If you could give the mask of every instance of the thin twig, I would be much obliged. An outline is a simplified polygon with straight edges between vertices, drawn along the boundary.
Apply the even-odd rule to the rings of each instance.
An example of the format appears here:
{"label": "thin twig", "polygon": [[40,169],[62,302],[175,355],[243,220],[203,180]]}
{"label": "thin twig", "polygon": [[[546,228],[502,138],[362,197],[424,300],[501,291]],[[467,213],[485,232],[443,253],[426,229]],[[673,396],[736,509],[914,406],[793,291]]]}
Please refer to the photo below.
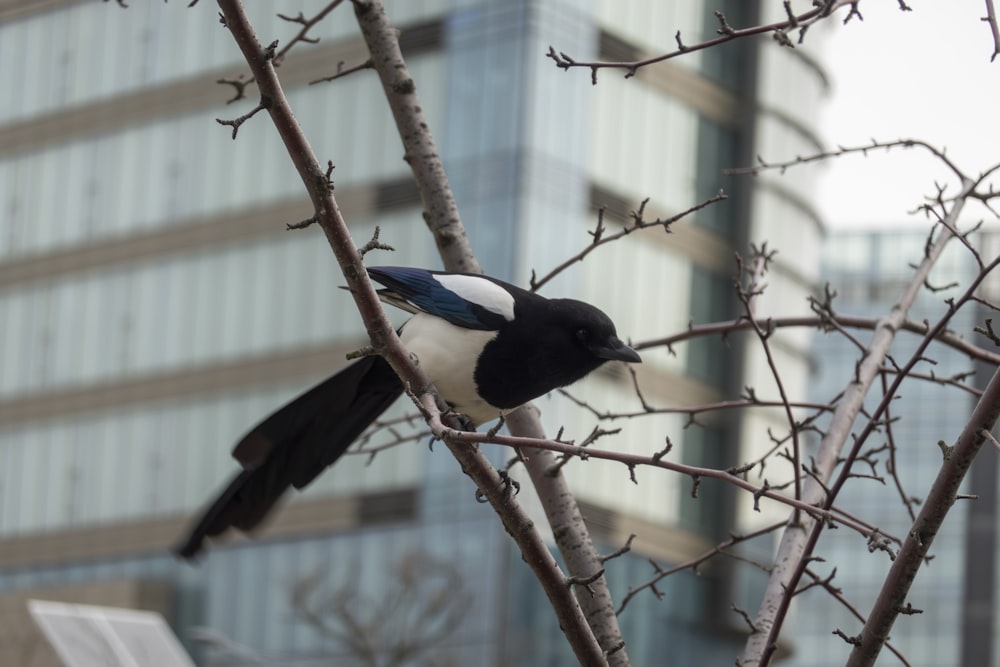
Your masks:
{"label": "thin twig", "polygon": [[541,278],[537,280],[533,270],[530,282],[530,291],[536,291],[574,263],[582,261],[585,257],[602,245],[613,242],[636,231],[652,227],[661,227],[669,233],[672,224],[708,206],[727,199],[727,195],[721,190],[717,194],[668,218],[649,221],[643,220],[643,215],[648,198],[641,203],[639,209],[631,212],[632,223],[623,227],[619,232],[606,236],[604,234],[604,208],[599,213],[598,220],[594,231],[590,233],[593,238],[592,242],[577,254],[563,262]]}
{"label": "thin twig", "polygon": [[[669,336],[633,343],[632,347],[639,350],[662,346],[670,347],[674,344],[711,334],[721,335],[742,330],[753,329],[753,324],[744,319],[733,321],[716,322],[690,326],[687,330]],[[946,330],[937,333],[935,340],[963,353],[971,359],[983,361],[995,365],[1000,365],[1000,354],[976,346]],[[774,317],[767,320],[774,328],[795,327],[813,327],[822,328],[829,325],[830,320],[826,317],[804,316],[794,317]],[[834,321],[845,327],[875,330],[882,321],[878,318],[844,315],[837,315]],[[898,326],[898,330],[924,335],[928,332],[928,325],[905,318]]]}
{"label": "thin twig", "polygon": [[602,69],[620,69],[625,71],[625,77],[630,78],[636,75],[639,69],[649,65],[665,61],[688,53],[713,47],[728,42],[747,37],[769,33],[775,36],[782,45],[791,46],[791,41],[786,34],[792,30],[798,30],[800,42],[810,25],[827,18],[840,8],[846,6],[851,8],[845,21],[858,14],[856,7],[857,0],[822,0],[812,9],[783,21],[741,29],[736,29],[731,26],[722,12],[715,12],[720,26],[717,31],[721,36],[689,46],[683,43],[680,31],[676,33],[675,38],[678,48],[672,52],[640,60],[625,62],[577,61],[563,52],[557,52],[551,45],[546,56],[552,59],[558,68],[566,70],[573,68],[587,68],[591,70],[591,82],[596,85],[598,71]]}
{"label": "thin twig", "polygon": [[729,175],[747,174],[756,175],[766,170],[778,170],[780,174],[792,167],[819,161],[823,161],[846,155],[859,153],[866,156],[870,151],[883,150],[887,151],[898,148],[922,148],[928,151],[944,164],[962,181],[965,177],[963,172],[949,159],[944,151],[924,141],[916,139],[900,139],[892,141],[878,141],[873,138],[869,144],[852,147],[838,146],[835,150],[820,152],[806,156],[799,156],[792,160],[782,162],[770,163],[757,156],[758,163],[756,166],[725,169],[722,174]]}
{"label": "thin twig", "polygon": [[993,0],[985,0],[987,15],[981,19],[989,25],[993,41],[994,49],[989,61],[993,62],[1000,53],[1000,28],[998,28],[998,22]]}

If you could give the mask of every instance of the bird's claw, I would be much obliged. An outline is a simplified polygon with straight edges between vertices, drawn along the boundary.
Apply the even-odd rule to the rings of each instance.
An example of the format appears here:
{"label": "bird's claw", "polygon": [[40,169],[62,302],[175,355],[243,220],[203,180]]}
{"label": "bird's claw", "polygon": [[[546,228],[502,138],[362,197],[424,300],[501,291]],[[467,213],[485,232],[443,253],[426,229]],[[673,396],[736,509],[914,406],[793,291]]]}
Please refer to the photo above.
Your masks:
{"label": "bird's claw", "polygon": [[503,487],[503,497],[505,504],[507,502],[519,493],[521,486],[519,482],[511,478],[505,470],[500,470],[499,473]]}
{"label": "bird's claw", "polygon": [[458,421],[462,431],[471,432],[475,432],[476,428],[472,421],[465,415],[451,408],[449,408],[444,414],[449,417],[452,417]]}
{"label": "bird's claw", "polygon": [[[521,486],[519,482],[511,478],[505,470],[497,470],[501,479],[502,493],[502,499],[505,504],[511,500],[515,496],[519,493]],[[488,502],[488,496],[480,489],[476,489],[475,498],[477,502],[482,503]]]}

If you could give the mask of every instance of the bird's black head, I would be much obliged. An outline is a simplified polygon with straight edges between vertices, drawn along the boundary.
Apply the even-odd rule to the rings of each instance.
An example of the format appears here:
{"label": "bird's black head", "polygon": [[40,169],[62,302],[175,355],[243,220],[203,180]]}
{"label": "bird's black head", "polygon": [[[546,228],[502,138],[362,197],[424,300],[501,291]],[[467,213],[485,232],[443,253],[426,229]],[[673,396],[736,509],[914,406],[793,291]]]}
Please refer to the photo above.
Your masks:
{"label": "bird's black head", "polygon": [[633,363],[641,363],[641,358],[634,350],[619,339],[614,324],[606,314],[592,305],[572,299],[554,299],[549,302],[556,315],[555,320],[564,331],[571,334],[572,345],[587,353],[598,360],[597,365],[606,360],[615,360]]}
{"label": "bird's black head", "polygon": [[609,360],[640,362],[640,356],[618,338],[612,320],[600,310],[586,303],[570,299],[547,299],[525,292],[515,302],[515,316],[484,349],[476,365],[475,378],[478,394],[491,405],[503,409],[512,409],[553,390],[577,381]]}

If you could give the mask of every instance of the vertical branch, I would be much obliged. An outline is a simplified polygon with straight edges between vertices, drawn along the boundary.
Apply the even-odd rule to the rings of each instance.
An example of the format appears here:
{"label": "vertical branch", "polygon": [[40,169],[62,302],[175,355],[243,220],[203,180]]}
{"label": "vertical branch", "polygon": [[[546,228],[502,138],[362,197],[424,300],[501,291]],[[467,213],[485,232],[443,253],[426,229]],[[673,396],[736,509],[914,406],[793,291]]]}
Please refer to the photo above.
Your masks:
{"label": "vertical branch", "polygon": [[765,242],[760,249],[755,248],[752,266],[748,271],[750,277],[748,286],[743,289],[739,277],[737,283],[738,297],[743,304],[748,320],[758,339],[761,348],[764,353],[773,380],[778,390],[788,427],[792,445],[792,463],[794,479],[794,497],[798,500],[802,498],[802,481],[801,450],[799,432],[800,428],[795,419],[792,410],[791,401],[787,394],[782,377],[770,345],[769,340],[774,331],[773,323],[769,320],[762,328],[756,317],[756,303],[764,288],[763,279],[770,261],[776,253],[767,251],[767,246]]}
{"label": "vertical branch", "polygon": [[907,594],[924,559],[948,512],[956,501],[960,486],[980,449],[1000,416],[1000,367],[995,372],[954,446],[947,454],[922,508],[892,565],[861,634],[860,640],[852,650],[847,663],[847,667],[866,667],[874,664],[905,601]]}
{"label": "vertical branch", "polygon": [[993,41],[994,50],[990,57],[992,63],[1000,53],[1000,27],[998,27],[998,22],[993,0],[985,0],[986,9],[987,15],[981,19],[989,25]]}
{"label": "vertical branch", "polygon": [[372,58],[373,67],[377,72],[404,147],[404,159],[412,170],[424,208],[424,219],[432,233],[447,270],[481,273],[482,269],[471,250],[443,165],[417,94],[416,85],[408,70],[399,45],[399,31],[389,23],[384,6],[376,0],[354,0],[354,8],[357,21]]}
{"label": "vertical branch", "polygon": [[[880,320],[864,357],[858,366],[854,377],[845,388],[842,400],[837,406],[826,434],[822,440],[814,462],[813,473],[803,485],[802,499],[809,504],[827,506],[834,499],[826,497],[826,485],[832,476],[868,391],[884,362],[895,336],[922,287],[932,267],[953,235],[950,230],[955,228],[959,214],[975,185],[967,179],[963,179],[962,188],[952,204],[936,242],[931,246],[898,300],[889,313]],[[748,637],[740,664],[746,667],[753,665],[762,667],[768,664],[777,646],[777,638],[806,561],[810,557],[821,530],[811,515],[793,512],[781,539],[769,580],[754,622],[754,630]]]}
{"label": "vertical branch", "polygon": [[[618,624],[615,606],[603,574],[603,563],[594,545],[576,500],[556,463],[556,457],[551,451],[532,449],[523,452],[524,463],[558,542],[562,545],[568,543],[567,534],[577,548],[563,548],[561,552],[568,570],[576,580],[589,582],[580,591],[577,596],[597,640],[606,653],[610,667],[629,665],[628,658]],[[545,439],[545,434],[535,410],[529,405],[507,416],[506,422],[511,432],[523,437]]]}
{"label": "vertical branch", "polygon": [[[444,169],[422,110],[415,86],[399,48],[398,33],[389,22],[382,4],[376,0],[354,0],[356,16],[404,145],[405,157],[413,172],[423,202],[425,220],[434,236],[445,266],[448,270],[482,272],[467,240]],[[570,574],[576,580],[590,580],[601,567],[601,559],[594,546],[575,499],[562,475],[549,476],[552,455],[530,456],[525,463]],[[612,665],[623,666],[629,664],[610,593],[603,575],[590,583],[591,591],[577,597],[592,630]],[[507,417],[507,425],[513,435],[544,438],[544,430],[534,410],[523,408]]]}

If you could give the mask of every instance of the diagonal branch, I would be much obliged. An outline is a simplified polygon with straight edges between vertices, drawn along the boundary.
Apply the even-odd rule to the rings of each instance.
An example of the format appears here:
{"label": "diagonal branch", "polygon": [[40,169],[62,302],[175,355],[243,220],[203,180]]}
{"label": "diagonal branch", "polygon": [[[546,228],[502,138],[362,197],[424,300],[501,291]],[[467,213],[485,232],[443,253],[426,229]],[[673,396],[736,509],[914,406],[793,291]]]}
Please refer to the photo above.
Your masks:
{"label": "diagonal branch", "polygon": [[982,397],[943,464],[923,506],[892,565],[861,634],[859,643],[854,646],[847,663],[847,667],[863,667],[874,664],[905,601],[907,594],[926,555],[948,512],[956,501],[959,488],[975,458],[1000,416],[1000,369],[998,367],[985,390]]}
{"label": "diagonal branch", "polygon": [[[336,257],[367,329],[374,349],[385,358],[404,382],[427,397],[429,389],[428,380],[410,358],[384,313],[332,193],[327,177],[296,120],[278,80],[273,64],[258,40],[240,2],[236,0],[218,0],[224,23],[232,34],[249,65],[263,97],[269,100],[268,112],[308,192],[314,207],[316,219],[324,231]],[[570,644],[582,664],[603,664],[605,660],[580,608],[573,597],[558,566],[531,520],[517,502],[507,494],[501,478],[481,453],[469,447],[448,442],[449,449],[494,508],[507,530],[517,542],[526,562],[531,566],[550,600]]]}

